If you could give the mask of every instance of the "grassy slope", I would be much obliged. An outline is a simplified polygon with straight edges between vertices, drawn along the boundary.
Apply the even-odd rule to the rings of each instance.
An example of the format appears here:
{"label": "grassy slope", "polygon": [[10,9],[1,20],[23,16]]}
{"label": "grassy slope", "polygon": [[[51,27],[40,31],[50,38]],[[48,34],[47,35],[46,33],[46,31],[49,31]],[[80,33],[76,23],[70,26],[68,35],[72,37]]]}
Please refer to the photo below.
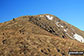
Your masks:
{"label": "grassy slope", "polygon": [[14,55],[19,56],[50,56],[48,55],[53,56],[62,56],[62,54],[66,54],[64,55],[68,56],[68,52],[69,50],[74,51],[84,51],[84,44],[78,42],[74,40],[66,39],[61,38],[50,33],[46,31],[38,26],[34,24],[31,24],[33,23],[27,21],[25,17],[25,21],[24,22],[22,17],[19,18],[21,19],[17,18],[16,21],[12,21],[12,20],[8,22],[2,23],[0,26],[0,56],[2,55],[2,56],[6,55],[7,56],[16,56]]}

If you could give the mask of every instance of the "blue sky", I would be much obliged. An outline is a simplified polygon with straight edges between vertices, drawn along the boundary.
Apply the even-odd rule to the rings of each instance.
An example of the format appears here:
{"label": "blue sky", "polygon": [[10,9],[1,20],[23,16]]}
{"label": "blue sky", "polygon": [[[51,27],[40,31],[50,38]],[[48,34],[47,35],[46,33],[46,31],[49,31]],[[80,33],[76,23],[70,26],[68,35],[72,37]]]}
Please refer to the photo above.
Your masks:
{"label": "blue sky", "polygon": [[69,23],[81,29],[82,30],[84,30],[84,0],[0,0],[0,23],[11,20],[11,19],[21,16],[27,15],[31,15],[46,14],[52,14]]}

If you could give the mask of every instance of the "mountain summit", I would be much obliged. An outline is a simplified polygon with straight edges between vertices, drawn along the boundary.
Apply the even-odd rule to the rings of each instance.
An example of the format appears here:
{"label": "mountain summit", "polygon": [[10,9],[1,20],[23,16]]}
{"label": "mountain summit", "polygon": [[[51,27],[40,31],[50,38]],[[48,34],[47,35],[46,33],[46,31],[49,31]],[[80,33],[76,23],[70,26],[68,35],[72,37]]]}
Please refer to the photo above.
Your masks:
{"label": "mountain summit", "polygon": [[67,22],[61,20],[57,17],[53,15],[47,14],[39,14],[41,15],[26,16],[22,16],[17,18],[13,18],[11,21],[5,22],[0,24],[0,56],[63,56],[63,55],[67,56],[69,55],[68,52],[71,51],[84,51],[84,32],[72,25],[67,23]]}

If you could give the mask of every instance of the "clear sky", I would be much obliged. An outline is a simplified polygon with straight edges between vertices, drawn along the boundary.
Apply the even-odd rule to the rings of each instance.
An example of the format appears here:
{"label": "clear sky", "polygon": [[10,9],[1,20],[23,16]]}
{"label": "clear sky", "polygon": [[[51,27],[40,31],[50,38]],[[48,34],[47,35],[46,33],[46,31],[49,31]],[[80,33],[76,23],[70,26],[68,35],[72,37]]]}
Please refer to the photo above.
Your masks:
{"label": "clear sky", "polygon": [[67,22],[81,29],[82,30],[84,30],[84,0],[0,0],[0,23],[3,22],[8,21],[14,18],[21,16],[27,15],[31,15],[46,14],[50,14],[54,15]]}

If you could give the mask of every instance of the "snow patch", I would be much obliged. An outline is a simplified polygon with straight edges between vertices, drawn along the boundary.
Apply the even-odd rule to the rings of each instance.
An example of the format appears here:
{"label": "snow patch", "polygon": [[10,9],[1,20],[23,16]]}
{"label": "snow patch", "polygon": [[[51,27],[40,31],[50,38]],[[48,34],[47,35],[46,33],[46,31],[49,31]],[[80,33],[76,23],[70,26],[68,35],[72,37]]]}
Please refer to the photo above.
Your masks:
{"label": "snow patch", "polygon": [[59,28],[60,27],[59,22],[56,22],[56,24]]}
{"label": "snow patch", "polygon": [[60,22],[56,22],[56,24],[58,27],[62,27],[63,29],[64,25],[63,27],[60,23],[59,25]]}
{"label": "snow patch", "polygon": [[67,33],[66,33],[72,40],[74,38],[72,37]]}
{"label": "snow patch", "polygon": [[68,30],[68,28],[64,29],[65,32],[69,31]]}
{"label": "snow patch", "polygon": [[68,29],[64,29],[64,30],[66,33]]}
{"label": "snow patch", "polygon": [[84,38],[81,36],[75,33],[73,36],[75,39],[83,43],[84,43]]}
{"label": "snow patch", "polygon": [[53,18],[52,16],[48,15],[45,16],[50,20],[54,19]]}
{"label": "snow patch", "polygon": [[60,27],[64,28],[63,27],[65,26],[60,25]]}

